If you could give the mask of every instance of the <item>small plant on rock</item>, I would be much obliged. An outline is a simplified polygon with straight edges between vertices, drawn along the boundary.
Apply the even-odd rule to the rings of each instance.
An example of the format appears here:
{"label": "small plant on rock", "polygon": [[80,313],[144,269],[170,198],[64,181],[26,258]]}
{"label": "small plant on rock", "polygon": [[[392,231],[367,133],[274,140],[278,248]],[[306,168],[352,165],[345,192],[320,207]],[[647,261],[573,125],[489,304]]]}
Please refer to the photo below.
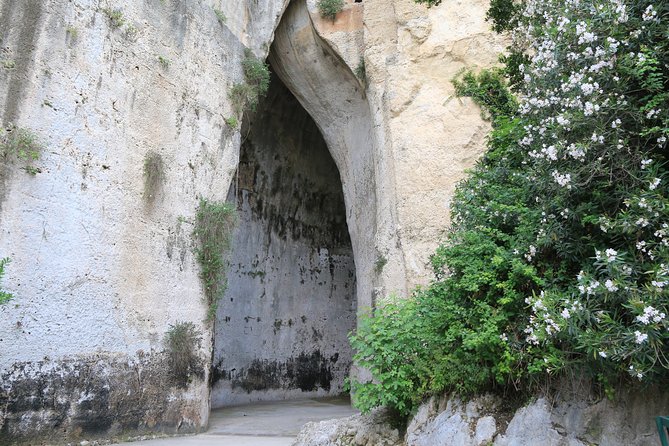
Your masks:
{"label": "small plant on rock", "polygon": [[227,126],[231,129],[236,129],[238,126],[238,119],[234,116],[230,116],[232,117],[225,118],[225,122]]}
{"label": "small plant on rock", "polygon": [[251,111],[255,110],[260,98],[265,95],[269,87],[270,79],[270,73],[268,64],[254,56],[250,50],[246,50],[242,66],[246,82],[235,84],[230,91],[229,95],[234,110],[237,115],[241,115],[247,106]]}
{"label": "small plant on rock", "polygon": [[119,8],[111,9],[113,8],[103,8],[102,11],[107,17],[109,21],[112,28],[119,28],[123,26],[125,22],[123,11]]}
{"label": "small plant on rock", "polygon": [[316,4],[318,11],[324,19],[329,19],[334,22],[338,15],[344,8],[344,0],[319,0]]}
{"label": "small plant on rock", "polygon": [[[0,305],[5,303],[12,299],[13,295],[5,291],[0,288]],[[5,266],[10,262],[10,258],[4,258],[0,260],[0,285],[5,272]]]}
{"label": "small plant on rock", "polygon": [[224,14],[222,10],[214,8],[214,12],[220,25],[224,25],[226,23],[227,19],[226,15]]}
{"label": "small plant on rock", "polygon": [[435,6],[439,5],[441,2],[441,0],[413,0],[417,3],[423,3],[428,5],[428,7]]}
{"label": "small plant on rock", "polygon": [[355,74],[356,76],[361,82],[366,83],[366,69],[364,57],[360,57],[359,63],[357,67],[356,66]]}
{"label": "small plant on rock", "polygon": [[160,55],[157,58],[160,65],[164,70],[167,70],[169,67],[171,62],[170,61],[167,57]]}
{"label": "small plant on rock", "polygon": [[144,198],[148,200],[153,200],[159,192],[164,176],[164,164],[161,154],[151,151],[145,155],[143,169],[144,181]]}
{"label": "small plant on rock", "polygon": [[43,146],[37,135],[28,129],[18,127],[12,124],[4,128],[0,128],[0,157],[7,161],[18,160],[24,163],[23,170],[34,175],[42,171],[36,167],[32,163],[38,160]]}
{"label": "small plant on rock", "polygon": [[342,11],[345,3],[344,0],[318,0],[317,7],[321,17],[330,19],[334,22],[338,13]]}
{"label": "small plant on rock", "polygon": [[195,326],[192,322],[178,322],[173,325],[171,325],[166,333],[164,343],[168,358],[169,374],[172,382],[179,387],[186,388],[193,378],[203,379],[204,375],[204,361],[198,354],[202,341],[202,333]]}

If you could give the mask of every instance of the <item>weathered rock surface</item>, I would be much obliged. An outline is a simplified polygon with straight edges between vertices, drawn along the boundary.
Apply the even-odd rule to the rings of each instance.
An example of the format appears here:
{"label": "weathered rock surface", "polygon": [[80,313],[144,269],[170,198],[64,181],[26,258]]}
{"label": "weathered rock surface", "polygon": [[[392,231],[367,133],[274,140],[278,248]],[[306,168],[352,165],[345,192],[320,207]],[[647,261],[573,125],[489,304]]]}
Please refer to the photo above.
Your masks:
{"label": "weathered rock surface", "polygon": [[[434,398],[421,406],[410,422],[403,440],[396,443],[407,446],[504,446],[527,445],[570,446],[603,445],[622,445],[647,446],[659,444],[654,417],[669,412],[669,394],[651,389],[619,391],[615,401],[590,396],[587,390],[566,389],[566,391],[551,398],[541,397],[514,411],[507,409],[499,397],[485,396],[465,402],[456,398]],[[359,432],[374,432],[380,439],[393,438],[394,431],[383,418],[375,416],[358,416],[350,418],[305,426],[299,437],[298,445],[317,444],[321,446],[360,444],[365,443],[346,443]]]}
{"label": "weathered rock surface", "polygon": [[398,446],[402,444],[398,430],[392,427],[389,415],[382,409],[378,409],[367,415],[356,415],[342,419],[307,423],[292,446]]}
{"label": "weathered rock surface", "polygon": [[[346,224],[350,237],[349,267],[355,270],[355,299],[359,308],[373,305],[376,297],[393,292],[405,293],[415,284],[427,281],[427,260],[448,221],[449,197],[456,183],[482,150],[488,127],[470,101],[453,98],[452,76],[461,68],[493,65],[502,46],[483,19],[486,1],[446,2],[429,9],[410,0],[351,0],[334,22],[320,18],[312,0],[245,0],[225,2],[54,0],[0,0],[0,120],[29,129],[45,143],[36,176],[27,175],[15,164],[0,160],[0,257],[12,257],[3,285],[16,299],[0,308],[0,371],[5,402],[28,397],[14,368],[25,366],[48,389],[58,380],[39,364],[46,360],[65,375],[75,373],[70,364],[95,354],[113,382],[122,382],[128,375],[113,357],[136,363],[144,352],[162,353],[164,333],[177,321],[193,322],[206,339],[197,355],[211,359],[213,329],[204,320],[207,309],[192,244],[193,219],[200,197],[224,201],[236,176],[242,136],[225,122],[234,113],[228,90],[243,79],[241,63],[247,48],[262,58],[269,54],[276,72],[316,123],[340,174]],[[93,415],[82,398],[66,406],[43,403],[2,412],[2,420],[31,419],[31,423],[4,422],[0,443],[25,439],[45,430],[54,416],[63,422],[51,440],[57,444]],[[154,424],[164,431],[207,426],[210,375],[207,369],[203,380],[194,380],[186,391],[176,391],[156,374],[148,374],[142,384],[171,397],[160,404],[164,413],[177,413]],[[345,353],[340,331],[316,357],[297,354],[282,358],[281,373],[302,368],[302,363],[330,367],[336,352]],[[165,168],[158,190],[150,197],[144,195],[144,158],[151,151],[161,155]],[[72,377],[69,398],[81,389],[99,396],[100,381]],[[133,415],[139,429],[150,412],[142,405]],[[352,307],[330,307],[349,324]],[[301,308],[310,293],[295,294],[295,308]],[[235,340],[246,334],[230,330],[221,334]],[[125,386],[133,399],[142,387]],[[119,406],[111,405],[104,409],[111,417]],[[111,426],[101,435],[117,433]],[[358,70],[364,60],[365,78]]]}
{"label": "weathered rock surface", "polygon": [[233,234],[231,265],[227,274],[228,289],[219,306],[215,333],[213,407],[263,400],[297,397],[340,395],[350,369],[352,353],[346,335],[356,327],[355,267],[348,229],[342,188],[337,168],[315,123],[277,77],[273,75],[268,94],[256,112],[249,117],[251,123],[240,153],[239,174],[231,187],[230,200],[237,203],[239,223]]}

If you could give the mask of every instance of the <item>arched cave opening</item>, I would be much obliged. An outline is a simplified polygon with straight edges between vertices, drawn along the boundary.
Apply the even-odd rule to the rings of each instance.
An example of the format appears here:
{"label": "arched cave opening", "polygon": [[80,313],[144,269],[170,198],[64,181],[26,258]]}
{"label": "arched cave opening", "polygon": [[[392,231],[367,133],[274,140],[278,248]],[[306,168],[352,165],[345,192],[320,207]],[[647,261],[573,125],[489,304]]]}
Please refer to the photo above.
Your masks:
{"label": "arched cave opening", "polygon": [[354,259],[347,225],[343,191],[338,169],[316,124],[294,96],[276,75],[272,74],[269,92],[243,125],[239,167],[228,199],[235,202],[239,213],[238,224],[233,236],[227,290],[217,312],[213,358],[211,408],[252,402],[338,395],[344,393],[344,381],[350,370],[352,353],[347,337],[356,325],[356,284]]}

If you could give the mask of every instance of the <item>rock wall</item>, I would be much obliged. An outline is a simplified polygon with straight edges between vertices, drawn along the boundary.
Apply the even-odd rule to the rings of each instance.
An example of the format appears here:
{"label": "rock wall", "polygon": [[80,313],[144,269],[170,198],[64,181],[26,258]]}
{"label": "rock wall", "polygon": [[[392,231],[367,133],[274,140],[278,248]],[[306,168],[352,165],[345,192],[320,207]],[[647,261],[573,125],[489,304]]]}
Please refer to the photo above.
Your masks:
{"label": "rock wall", "polygon": [[278,78],[273,77],[267,96],[250,120],[248,133],[241,148],[238,176],[234,181],[230,199],[237,202],[240,219],[233,241],[227,291],[218,309],[214,356],[215,383],[212,392],[212,407],[262,400],[335,395],[342,393],[344,378],[348,376],[352,354],[346,335],[356,327],[355,270],[339,173],[314,122]]}
{"label": "rock wall", "polygon": [[[224,119],[233,113],[227,93],[233,83],[242,81],[241,61],[246,46],[264,56],[286,2],[269,0],[184,2],[172,0],[121,0],[112,2],[93,0],[0,0],[0,122],[31,130],[44,144],[34,177],[21,170],[19,163],[0,156],[0,257],[11,257],[2,286],[16,296],[9,304],[0,307],[0,444],[18,444],[38,435],[48,435],[53,443],[147,431],[190,432],[206,428],[209,411],[208,366],[184,391],[165,380],[164,336],[170,325],[182,320],[194,323],[205,339],[197,355],[211,358],[211,327],[203,321],[206,312],[198,268],[192,250],[192,220],[200,197],[224,200],[237,165],[240,134],[228,131]],[[154,197],[144,196],[143,164],[148,151],[159,153],[164,163],[163,181]],[[220,8],[228,19],[221,25],[213,8]]]}
{"label": "rock wall", "polygon": [[[282,364],[328,363],[337,389],[346,361],[333,365],[334,350],[346,353],[340,330],[333,331],[335,348],[325,347],[329,322],[339,316],[347,326],[353,306],[372,307],[376,297],[393,292],[403,294],[429,278],[427,260],[448,220],[448,199],[457,181],[480,153],[488,127],[470,101],[454,98],[450,79],[460,68],[493,65],[504,42],[493,37],[483,19],[486,2],[446,2],[429,9],[410,0],[351,0],[334,21],[321,19],[312,0],[258,0],[185,2],[174,0],[0,0],[0,119],[5,127],[13,123],[37,136],[45,145],[33,177],[7,156],[0,159],[0,257],[12,257],[3,285],[16,299],[0,308],[0,443],[19,443],[49,431],[54,443],[153,430],[171,433],[194,431],[206,427],[210,403],[209,368],[198,371],[185,391],[163,379],[165,332],[178,321],[193,322],[205,340],[197,353],[203,360],[212,358],[212,326],[204,322],[206,307],[191,235],[198,199],[224,200],[235,180],[242,134],[229,129],[225,120],[234,114],[227,91],[243,78],[241,64],[245,48],[271,60],[277,74],[316,123],[339,172],[353,260],[339,242],[308,265],[338,257],[332,284],[354,284],[345,269],[355,266],[355,299],[335,299],[341,307],[301,311],[313,288],[304,287],[293,308],[262,308],[261,321],[279,325],[287,343],[297,339],[304,315],[324,338],[310,354],[282,350]],[[145,193],[144,162],[150,151],[159,154],[165,167],[156,191]],[[246,277],[230,290],[249,286],[256,252],[238,251],[242,266],[230,271]],[[135,373],[141,385],[127,385],[127,400],[113,387]],[[314,245],[304,243],[294,258],[307,258]],[[119,425],[96,419],[98,412],[124,421]],[[274,326],[257,339],[273,343]],[[127,401],[137,401],[138,410],[126,413]],[[263,268],[285,268],[279,261],[266,263]],[[315,275],[308,279],[317,285],[324,280]],[[234,330],[252,326],[244,319]],[[221,336],[231,336],[219,322]],[[254,292],[267,284],[252,283]],[[301,276],[293,270],[290,281]]]}
{"label": "rock wall", "polygon": [[614,401],[590,393],[589,388],[569,385],[550,397],[539,397],[516,410],[510,409],[509,404],[498,397],[487,395],[467,401],[448,397],[434,398],[422,405],[411,420],[403,437],[393,425],[391,416],[382,410],[377,410],[367,415],[358,415],[345,419],[306,424],[293,446],[332,446],[344,444],[355,446],[385,445],[390,446],[432,446],[436,445],[487,446],[536,445],[559,446],[614,445],[647,446],[658,445],[659,439],[654,418],[669,411],[669,394],[659,389],[625,389],[618,392]]}

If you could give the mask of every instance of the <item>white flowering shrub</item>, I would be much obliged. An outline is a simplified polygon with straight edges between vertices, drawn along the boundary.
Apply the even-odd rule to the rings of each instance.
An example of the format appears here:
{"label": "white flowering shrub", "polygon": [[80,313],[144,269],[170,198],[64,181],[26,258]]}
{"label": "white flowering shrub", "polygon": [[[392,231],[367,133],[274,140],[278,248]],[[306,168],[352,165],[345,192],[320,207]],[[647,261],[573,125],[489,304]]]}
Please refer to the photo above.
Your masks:
{"label": "white flowering shrub", "polygon": [[626,373],[639,380],[668,374],[669,324],[665,314],[669,313],[669,194],[666,157],[669,130],[669,6],[668,2],[571,0],[566,2],[552,1],[530,1],[525,4],[524,26],[516,35],[516,41],[530,42],[531,63],[519,68],[523,76],[519,114],[525,135],[519,140],[519,149],[527,153],[527,171],[536,181],[534,195],[542,216],[535,231],[533,263],[550,265],[560,273],[526,301],[532,306],[524,341],[544,352],[544,362],[549,372],[582,364],[602,377]]}
{"label": "white flowering shrub", "polygon": [[[468,394],[508,387],[528,391],[551,376],[579,373],[599,382],[607,393],[614,391],[612,383],[639,384],[669,378],[669,180],[667,161],[669,129],[669,2],[653,4],[644,0],[531,0],[521,4],[495,0],[488,14],[497,30],[512,29],[514,44],[504,61],[505,69],[465,75],[455,82],[457,93],[470,96],[484,108],[493,125],[486,154],[457,189],[452,205],[452,225],[447,240],[431,258],[436,277],[431,286],[418,290],[410,300],[378,307],[373,315],[364,319],[352,340],[358,363],[371,371],[375,380],[351,383],[362,410],[384,403],[407,415],[423,396],[444,390]],[[518,100],[504,87],[503,72]]]}

